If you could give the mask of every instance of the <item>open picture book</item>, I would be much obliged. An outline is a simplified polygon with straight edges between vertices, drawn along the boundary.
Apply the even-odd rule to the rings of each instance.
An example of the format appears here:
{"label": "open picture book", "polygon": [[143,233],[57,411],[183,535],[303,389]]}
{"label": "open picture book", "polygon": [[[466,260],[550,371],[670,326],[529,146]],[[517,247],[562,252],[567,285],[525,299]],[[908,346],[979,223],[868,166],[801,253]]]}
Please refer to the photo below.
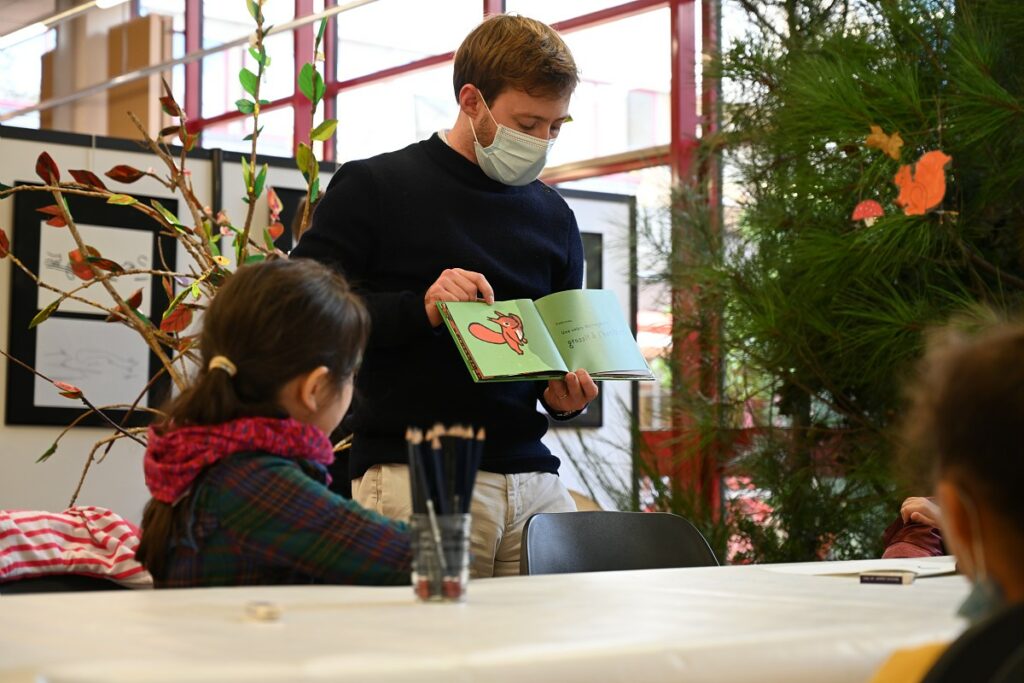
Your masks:
{"label": "open picture book", "polygon": [[481,302],[437,302],[442,316],[475,382],[485,382],[557,379],[579,368],[586,369],[595,380],[654,380],[653,375],[632,334],[614,293],[608,290],[591,289],[558,292],[534,301],[523,299],[495,302],[492,306]]}

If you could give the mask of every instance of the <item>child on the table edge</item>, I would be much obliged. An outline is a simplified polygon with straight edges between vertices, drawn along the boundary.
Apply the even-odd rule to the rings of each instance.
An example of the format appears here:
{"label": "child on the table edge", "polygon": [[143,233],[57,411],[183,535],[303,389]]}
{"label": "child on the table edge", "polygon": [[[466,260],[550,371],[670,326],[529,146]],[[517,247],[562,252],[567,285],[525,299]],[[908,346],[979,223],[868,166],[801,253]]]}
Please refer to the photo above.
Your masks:
{"label": "child on the table edge", "polygon": [[911,407],[905,421],[904,435],[909,454],[926,457],[936,477],[935,490],[943,541],[956,557],[958,567],[972,582],[972,592],[959,611],[973,627],[951,646],[938,643],[898,652],[874,676],[872,683],[918,681],[930,669],[923,681],[969,680],[973,683],[1006,683],[1024,680],[1024,498],[1019,493],[1024,474],[1024,449],[1020,435],[1024,420],[1024,324],[1003,324],[968,340],[950,333],[936,339],[923,360],[920,380],[910,393]]}
{"label": "child on the table edge", "polygon": [[159,587],[315,583],[401,584],[409,581],[411,554],[406,525],[380,516],[327,489],[326,468],[334,458],[328,434],[339,424],[352,399],[353,381],[368,335],[369,317],[364,306],[339,275],[316,262],[280,260],[241,267],[223,285],[204,316],[200,340],[201,366],[193,384],[172,401],[162,422],[150,429],[144,465],[146,482],[152,497],[144,512],[142,540],[137,555]]}

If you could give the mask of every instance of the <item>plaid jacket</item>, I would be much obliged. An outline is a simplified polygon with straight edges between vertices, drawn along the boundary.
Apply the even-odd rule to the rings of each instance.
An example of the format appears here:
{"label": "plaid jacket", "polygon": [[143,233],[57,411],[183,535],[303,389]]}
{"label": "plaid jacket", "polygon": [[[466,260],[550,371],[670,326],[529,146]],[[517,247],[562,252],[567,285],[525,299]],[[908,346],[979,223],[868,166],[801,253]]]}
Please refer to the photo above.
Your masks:
{"label": "plaid jacket", "polygon": [[412,553],[406,524],[383,517],[329,491],[315,467],[299,461],[262,453],[237,453],[209,468],[196,483],[191,501],[181,502],[191,506],[190,523],[174,539],[165,576],[155,582],[160,587],[326,583],[349,584],[408,584]]}

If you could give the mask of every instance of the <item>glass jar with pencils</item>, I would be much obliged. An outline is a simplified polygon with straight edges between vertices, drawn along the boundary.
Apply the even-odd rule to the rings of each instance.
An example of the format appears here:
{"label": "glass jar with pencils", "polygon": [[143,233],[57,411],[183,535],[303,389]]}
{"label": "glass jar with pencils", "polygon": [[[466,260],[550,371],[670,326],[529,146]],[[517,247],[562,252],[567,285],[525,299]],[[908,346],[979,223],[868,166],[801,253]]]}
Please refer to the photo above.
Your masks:
{"label": "glass jar with pencils", "polygon": [[413,512],[410,521],[413,555],[412,581],[415,594],[420,601],[460,601],[465,598],[469,575],[469,555],[471,520],[470,509],[473,488],[483,449],[484,433],[482,429],[475,432],[471,427],[436,425],[425,433],[417,428],[407,431],[411,493]]}

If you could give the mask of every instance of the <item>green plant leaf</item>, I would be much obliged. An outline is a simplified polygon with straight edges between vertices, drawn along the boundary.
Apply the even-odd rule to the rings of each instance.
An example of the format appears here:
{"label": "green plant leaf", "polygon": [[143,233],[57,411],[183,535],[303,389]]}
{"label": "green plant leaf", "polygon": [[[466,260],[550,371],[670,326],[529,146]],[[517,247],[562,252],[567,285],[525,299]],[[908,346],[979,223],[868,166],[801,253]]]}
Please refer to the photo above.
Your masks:
{"label": "green plant leaf", "polygon": [[322,77],[312,64],[307,63],[301,68],[298,81],[300,90],[304,96],[316,106],[323,97],[325,92],[325,85]]}
{"label": "green plant leaf", "polygon": [[190,290],[192,295],[195,300],[199,300],[202,295],[201,290],[197,282],[195,282],[191,285]]}
{"label": "green plant leaf", "polygon": [[107,202],[109,204],[128,206],[138,203],[138,201],[132,196],[121,194],[113,194],[108,197]]}
{"label": "green plant leaf", "polygon": [[304,143],[300,143],[296,155],[296,163],[297,167],[308,182],[310,182],[310,173],[311,161],[313,157],[312,151],[309,146]]}
{"label": "green plant leaf", "polygon": [[63,300],[63,298],[59,298],[48,305],[33,317],[29,324],[28,329],[32,329],[46,320],[55,312],[56,312]]}
{"label": "green plant leaf", "polygon": [[264,229],[264,239],[266,248],[272,252],[275,248],[274,241],[273,237],[268,229]]}
{"label": "green plant leaf", "polygon": [[248,264],[261,262],[265,260],[265,255],[261,253],[255,253],[247,256],[243,264]]}
{"label": "green plant leaf", "polygon": [[7,185],[1,182],[0,183],[0,192],[3,192],[12,189],[12,186]]}
{"label": "green plant leaf", "polygon": [[319,197],[319,179],[317,176],[313,181],[310,186],[310,196],[313,202],[318,201]]}
{"label": "green plant leaf", "polygon": [[257,97],[259,82],[258,76],[246,68],[242,68],[239,73],[239,80],[244,90],[249,94],[255,98]]}
{"label": "green plant leaf", "polygon": [[259,6],[255,0],[246,0],[247,7],[250,14],[253,19],[258,22],[259,20]]}
{"label": "green plant leaf", "polygon": [[241,159],[242,172],[244,185],[246,192],[250,192],[252,184],[252,174],[250,165],[247,157],[243,156]]}
{"label": "green plant leaf", "polygon": [[268,169],[268,165],[265,163],[258,174],[254,182],[253,196],[256,198],[260,197],[266,180]]}
{"label": "green plant leaf", "polygon": [[313,129],[310,134],[312,140],[322,141],[326,141],[333,135],[338,124],[337,119],[329,119],[324,121]]}
{"label": "green plant leaf", "polygon": [[254,103],[250,100],[243,98],[235,101],[235,105],[237,110],[241,113],[247,115],[251,114],[255,111]]}
{"label": "green plant leaf", "polygon": [[254,137],[254,136],[258,138],[261,133],[263,129],[263,126],[261,126],[254,132],[256,133],[251,133],[247,135],[242,139],[245,141],[251,141]]}
{"label": "green plant leaf", "polygon": [[38,464],[44,462],[52,456],[57,450],[58,446],[58,442],[55,441],[35,462]]}
{"label": "green plant leaf", "polygon": [[178,306],[181,302],[190,292],[190,288],[184,288],[182,291],[175,295],[162,315],[162,319],[166,319]]}
{"label": "green plant leaf", "polygon": [[320,22],[315,40],[315,47],[318,48],[321,43],[326,29],[327,23],[327,18],[323,18]]}
{"label": "green plant leaf", "polygon": [[265,50],[258,50],[254,47],[250,47],[248,50],[250,54],[256,62],[266,67],[266,54]]}
{"label": "green plant leaf", "polygon": [[175,228],[182,232],[186,232],[187,230],[177,217],[158,201],[154,199],[155,200],[151,200],[151,205]]}

